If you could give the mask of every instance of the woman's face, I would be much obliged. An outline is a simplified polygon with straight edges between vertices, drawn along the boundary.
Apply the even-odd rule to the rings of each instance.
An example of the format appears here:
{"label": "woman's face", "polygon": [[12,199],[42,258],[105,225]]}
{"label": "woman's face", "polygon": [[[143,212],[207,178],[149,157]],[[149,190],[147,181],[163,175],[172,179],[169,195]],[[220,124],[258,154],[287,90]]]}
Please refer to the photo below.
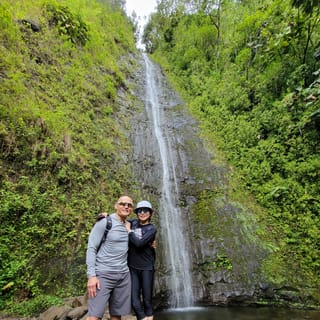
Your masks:
{"label": "woman's face", "polygon": [[151,216],[151,213],[149,208],[140,208],[136,210],[136,213],[138,218],[141,223],[145,223],[149,221]]}

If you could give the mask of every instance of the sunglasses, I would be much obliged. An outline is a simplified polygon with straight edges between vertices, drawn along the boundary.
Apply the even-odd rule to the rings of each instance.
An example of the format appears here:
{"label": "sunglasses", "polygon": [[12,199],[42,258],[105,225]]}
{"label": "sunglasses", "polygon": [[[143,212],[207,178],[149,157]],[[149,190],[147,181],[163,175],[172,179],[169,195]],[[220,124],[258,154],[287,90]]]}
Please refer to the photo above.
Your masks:
{"label": "sunglasses", "polygon": [[126,207],[132,208],[133,206],[133,204],[132,203],[124,202],[118,202],[118,205],[125,207],[128,206]]}
{"label": "sunglasses", "polygon": [[136,214],[149,213],[150,213],[150,209],[148,208],[140,208],[136,210]]}

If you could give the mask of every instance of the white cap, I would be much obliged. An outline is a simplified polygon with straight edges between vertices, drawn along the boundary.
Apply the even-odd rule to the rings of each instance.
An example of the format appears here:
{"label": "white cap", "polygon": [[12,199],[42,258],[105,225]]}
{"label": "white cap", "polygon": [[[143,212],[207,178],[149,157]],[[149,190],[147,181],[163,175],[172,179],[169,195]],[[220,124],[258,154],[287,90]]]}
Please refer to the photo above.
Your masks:
{"label": "white cap", "polygon": [[151,213],[153,213],[153,209],[151,203],[147,201],[144,200],[144,201],[139,202],[136,207],[134,211],[135,212],[138,210],[136,209],[142,208],[146,208],[150,209]]}

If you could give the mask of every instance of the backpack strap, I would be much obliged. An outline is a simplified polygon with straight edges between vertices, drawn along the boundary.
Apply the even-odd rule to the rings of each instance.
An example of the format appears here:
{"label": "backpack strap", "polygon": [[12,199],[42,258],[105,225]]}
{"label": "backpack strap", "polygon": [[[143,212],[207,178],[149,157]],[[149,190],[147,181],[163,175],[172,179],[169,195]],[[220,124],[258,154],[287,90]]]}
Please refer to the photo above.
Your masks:
{"label": "backpack strap", "polygon": [[[100,243],[97,249],[97,254],[100,249],[103,242],[104,243],[106,241],[109,230],[112,228],[112,220],[110,216],[108,215],[109,216],[104,216],[103,218],[106,218],[107,219],[105,231]],[[99,219],[96,220],[98,221],[102,219],[102,217]]]}

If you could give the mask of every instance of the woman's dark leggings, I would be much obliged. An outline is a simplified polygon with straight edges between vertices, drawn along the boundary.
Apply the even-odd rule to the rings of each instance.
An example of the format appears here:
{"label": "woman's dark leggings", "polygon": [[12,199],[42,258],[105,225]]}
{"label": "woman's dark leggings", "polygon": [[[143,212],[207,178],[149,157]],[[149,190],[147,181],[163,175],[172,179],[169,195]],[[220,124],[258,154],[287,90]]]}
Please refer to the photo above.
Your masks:
{"label": "woman's dark leggings", "polygon": [[154,274],[154,270],[139,270],[132,268],[130,268],[132,287],[132,306],[138,320],[142,319],[147,316],[153,316],[152,299],[153,290]]}

